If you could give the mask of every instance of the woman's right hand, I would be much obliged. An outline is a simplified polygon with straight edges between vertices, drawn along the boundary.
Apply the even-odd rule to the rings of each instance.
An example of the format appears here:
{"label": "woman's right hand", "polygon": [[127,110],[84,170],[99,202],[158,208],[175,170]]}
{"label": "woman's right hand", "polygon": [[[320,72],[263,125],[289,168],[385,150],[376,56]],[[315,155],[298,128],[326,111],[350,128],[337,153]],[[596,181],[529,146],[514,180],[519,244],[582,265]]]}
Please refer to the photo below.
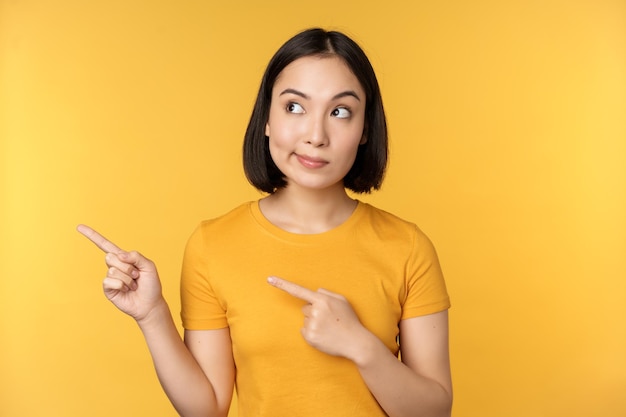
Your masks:
{"label": "woman's right hand", "polygon": [[109,300],[122,311],[131,316],[139,322],[147,318],[154,309],[165,301],[162,295],[161,286],[156,268],[153,262],[146,258],[136,251],[126,252],[86,225],[78,225],[77,230],[91,241],[105,253],[105,261],[108,268],[107,275],[103,282],[104,293]]}

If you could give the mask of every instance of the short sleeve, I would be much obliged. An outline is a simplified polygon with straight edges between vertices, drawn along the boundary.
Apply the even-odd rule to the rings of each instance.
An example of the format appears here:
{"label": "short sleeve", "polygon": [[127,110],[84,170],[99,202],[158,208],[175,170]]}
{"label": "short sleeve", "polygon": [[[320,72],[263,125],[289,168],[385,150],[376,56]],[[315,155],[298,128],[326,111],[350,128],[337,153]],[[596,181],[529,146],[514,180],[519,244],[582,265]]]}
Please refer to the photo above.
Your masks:
{"label": "short sleeve", "polygon": [[450,301],[442,271],[436,251],[431,241],[419,228],[415,227],[415,237],[410,259],[407,263],[406,280],[406,297],[403,306],[401,319],[411,318],[431,314],[445,310],[450,307]]}
{"label": "short sleeve", "polygon": [[225,309],[220,302],[210,283],[210,271],[208,259],[210,255],[206,239],[205,227],[207,223],[202,223],[193,233],[187,243],[184,253],[180,284],[181,304],[181,316],[183,327],[188,330],[204,330],[224,328],[228,326]]}

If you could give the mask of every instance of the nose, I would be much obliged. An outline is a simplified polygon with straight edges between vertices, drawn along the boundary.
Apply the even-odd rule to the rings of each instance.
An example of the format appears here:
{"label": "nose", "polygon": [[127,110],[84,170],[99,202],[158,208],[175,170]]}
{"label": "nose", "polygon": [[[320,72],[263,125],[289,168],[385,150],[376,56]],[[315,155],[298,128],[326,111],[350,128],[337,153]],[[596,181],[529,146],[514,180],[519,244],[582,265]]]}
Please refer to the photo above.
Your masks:
{"label": "nose", "polygon": [[328,145],[328,136],[327,127],[325,121],[323,117],[316,117],[311,119],[306,138],[306,143],[311,145],[315,147],[320,147]]}

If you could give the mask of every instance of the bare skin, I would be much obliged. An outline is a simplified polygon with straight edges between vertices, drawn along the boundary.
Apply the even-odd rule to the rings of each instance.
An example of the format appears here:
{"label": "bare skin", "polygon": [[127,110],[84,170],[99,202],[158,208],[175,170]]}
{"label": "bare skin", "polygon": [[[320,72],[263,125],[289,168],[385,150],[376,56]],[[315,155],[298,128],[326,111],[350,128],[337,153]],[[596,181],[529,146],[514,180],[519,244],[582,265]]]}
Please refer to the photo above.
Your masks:
{"label": "bare skin", "polygon": [[137,252],[126,252],[89,227],[80,224],[77,230],[91,241],[104,252],[108,270],[103,286],[105,295],[116,307],[136,320],[144,336],[152,356],[159,380],[170,400],[180,415],[188,417],[203,416],[226,417],[232,397],[234,381],[234,362],[232,358],[231,341],[228,329],[185,332],[185,342],[180,337],[168,306],[162,295],[161,286],[155,264]]}

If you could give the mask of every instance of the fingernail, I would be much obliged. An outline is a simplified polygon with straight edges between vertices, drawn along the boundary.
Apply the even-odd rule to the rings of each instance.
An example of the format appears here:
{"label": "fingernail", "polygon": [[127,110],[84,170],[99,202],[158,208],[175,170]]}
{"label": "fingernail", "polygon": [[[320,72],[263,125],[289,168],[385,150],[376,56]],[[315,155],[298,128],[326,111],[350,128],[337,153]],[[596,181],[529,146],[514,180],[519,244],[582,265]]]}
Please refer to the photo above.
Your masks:
{"label": "fingernail", "polygon": [[275,277],[271,276],[267,278],[267,282],[270,284],[275,284],[277,282]]}
{"label": "fingernail", "polygon": [[138,278],[139,276],[139,272],[136,270],[132,270],[131,272],[131,276],[134,278]]}

